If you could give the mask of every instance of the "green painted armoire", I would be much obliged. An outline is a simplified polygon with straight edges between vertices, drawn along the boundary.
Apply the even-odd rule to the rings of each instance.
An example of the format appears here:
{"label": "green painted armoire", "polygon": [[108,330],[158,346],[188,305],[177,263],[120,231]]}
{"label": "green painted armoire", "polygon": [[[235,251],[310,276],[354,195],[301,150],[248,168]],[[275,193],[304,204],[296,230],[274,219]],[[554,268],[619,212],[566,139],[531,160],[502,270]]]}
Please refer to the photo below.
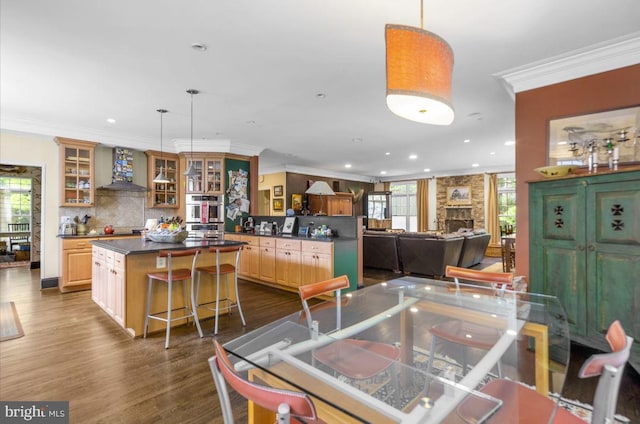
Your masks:
{"label": "green painted armoire", "polygon": [[627,333],[635,339],[630,361],[636,370],[640,370],[640,171],[622,171],[529,182],[530,286],[532,292],[556,295],[564,306],[570,326],[571,340],[606,351],[610,351],[603,335],[612,321],[619,319]]}

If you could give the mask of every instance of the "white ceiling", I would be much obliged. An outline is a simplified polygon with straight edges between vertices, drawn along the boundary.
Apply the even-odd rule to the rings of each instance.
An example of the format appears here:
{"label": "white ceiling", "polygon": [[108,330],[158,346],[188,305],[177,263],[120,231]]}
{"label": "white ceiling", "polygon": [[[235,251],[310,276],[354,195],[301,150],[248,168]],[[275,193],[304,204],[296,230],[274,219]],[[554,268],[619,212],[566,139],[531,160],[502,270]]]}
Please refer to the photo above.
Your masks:
{"label": "white ceiling", "polygon": [[[84,139],[145,150],[160,148],[158,107],[170,110],[164,117],[164,150],[177,152],[190,149],[190,99],[185,90],[193,88],[202,92],[194,98],[194,150],[217,150],[260,155],[260,173],[286,169],[300,172],[315,171],[365,181],[408,177],[514,170],[514,149],[504,143],[514,139],[514,103],[498,74],[632,34],[640,29],[640,3],[636,0],[424,0],[424,28],[446,38],[455,53],[452,98],[456,116],[452,125],[444,127],[419,124],[394,116],[385,105],[385,23],[419,26],[420,0],[134,0],[0,0],[0,121],[3,129]],[[190,48],[193,43],[204,43],[209,48],[203,53]]]}

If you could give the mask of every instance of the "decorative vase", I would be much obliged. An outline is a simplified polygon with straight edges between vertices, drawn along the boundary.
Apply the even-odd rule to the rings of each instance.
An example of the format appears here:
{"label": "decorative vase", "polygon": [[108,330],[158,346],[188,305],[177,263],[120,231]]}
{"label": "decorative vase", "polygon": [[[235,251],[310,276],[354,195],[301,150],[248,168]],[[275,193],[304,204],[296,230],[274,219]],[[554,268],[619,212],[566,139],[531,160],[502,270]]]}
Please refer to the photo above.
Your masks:
{"label": "decorative vase", "polygon": [[87,233],[87,228],[86,224],[78,223],[76,225],[76,234],[79,235],[86,235]]}

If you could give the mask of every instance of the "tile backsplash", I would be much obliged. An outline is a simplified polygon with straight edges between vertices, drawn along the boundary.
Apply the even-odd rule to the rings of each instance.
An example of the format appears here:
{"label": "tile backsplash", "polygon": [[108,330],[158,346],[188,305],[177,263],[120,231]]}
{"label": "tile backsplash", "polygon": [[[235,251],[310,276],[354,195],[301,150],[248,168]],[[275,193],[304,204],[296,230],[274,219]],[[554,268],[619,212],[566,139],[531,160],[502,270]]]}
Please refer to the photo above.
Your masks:
{"label": "tile backsplash", "polygon": [[129,233],[135,229],[142,229],[147,219],[158,218],[162,216],[177,215],[177,210],[163,210],[148,208],[145,206],[147,193],[141,192],[97,190],[95,206],[86,208],[61,207],[59,210],[59,216],[83,217],[85,214],[91,217],[88,221],[88,226],[89,230],[94,230],[99,234],[103,232],[103,228],[107,225],[113,225],[116,234]]}

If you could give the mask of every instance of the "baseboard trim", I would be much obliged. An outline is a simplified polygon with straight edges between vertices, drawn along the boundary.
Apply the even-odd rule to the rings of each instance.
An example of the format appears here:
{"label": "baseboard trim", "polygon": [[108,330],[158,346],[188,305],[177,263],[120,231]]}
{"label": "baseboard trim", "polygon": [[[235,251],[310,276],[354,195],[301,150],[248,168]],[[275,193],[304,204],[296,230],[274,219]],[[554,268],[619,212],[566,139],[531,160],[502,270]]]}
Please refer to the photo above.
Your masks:
{"label": "baseboard trim", "polygon": [[52,277],[54,278],[49,278],[41,279],[41,289],[53,288],[57,288],[58,286],[58,277]]}

